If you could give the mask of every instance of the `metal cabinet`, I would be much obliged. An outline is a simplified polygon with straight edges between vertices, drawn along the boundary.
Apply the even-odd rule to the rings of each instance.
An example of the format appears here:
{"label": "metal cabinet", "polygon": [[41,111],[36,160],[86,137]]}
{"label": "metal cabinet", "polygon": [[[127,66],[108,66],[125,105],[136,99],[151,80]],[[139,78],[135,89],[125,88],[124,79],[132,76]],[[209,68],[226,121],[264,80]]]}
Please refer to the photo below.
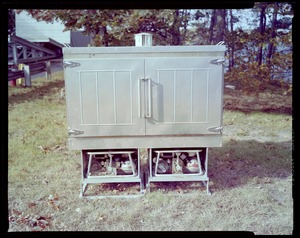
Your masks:
{"label": "metal cabinet", "polygon": [[[97,149],[100,144],[104,144],[103,137],[107,138],[105,142],[109,148],[130,147],[142,148],[175,146],[179,143],[178,136],[184,141],[195,140],[205,146],[221,146],[221,138],[223,103],[223,69],[222,64],[217,64],[213,61],[221,59],[224,55],[224,46],[177,46],[161,47],[156,46],[152,47],[68,48],[64,49],[65,71],[69,135],[69,144],[72,149]],[[153,144],[154,140],[166,135],[159,145]],[[209,140],[202,138],[210,136]]]}
{"label": "metal cabinet", "polygon": [[[139,154],[141,148],[147,148],[148,152],[150,172],[147,186],[150,187],[150,182],[178,180],[178,175],[164,174],[152,173],[154,154],[160,161],[178,161],[176,156],[197,153],[197,159],[187,158],[184,163],[186,168],[192,160],[199,167],[199,171],[179,175],[180,180],[188,181],[192,180],[208,182],[207,169],[207,147],[220,147],[222,142],[223,90],[223,67],[225,46],[217,45],[215,46],[158,46],[136,47],[88,47],[64,48],[65,85],[66,91],[68,126],[68,139],[69,149],[82,150],[82,183],[83,189],[88,183],[115,182],[140,182],[142,187],[144,175],[140,173],[140,161]],[[119,176],[115,173],[110,175],[109,179],[91,175],[90,170],[94,159],[103,162],[115,158],[114,152],[130,155],[131,151],[137,158],[137,172],[129,175]],[[171,160],[163,157],[173,148],[174,152]],[[109,162],[106,169],[111,170]],[[122,170],[115,167],[115,171]],[[190,148],[188,153],[185,148]],[[119,164],[117,159],[114,164]],[[200,175],[200,169],[204,171]]]}

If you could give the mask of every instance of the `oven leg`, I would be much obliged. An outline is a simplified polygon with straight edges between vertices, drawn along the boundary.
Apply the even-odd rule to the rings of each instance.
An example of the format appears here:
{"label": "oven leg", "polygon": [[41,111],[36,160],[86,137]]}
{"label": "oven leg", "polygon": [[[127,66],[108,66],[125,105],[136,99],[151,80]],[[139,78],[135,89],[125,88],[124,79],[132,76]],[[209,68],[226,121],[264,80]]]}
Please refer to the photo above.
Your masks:
{"label": "oven leg", "polygon": [[205,181],[201,181],[204,187],[205,185],[206,189],[207,195],[211,195],[212,194],[209,188],[209,180]]}
{"label": "oven leg", "polygon": [[81,186],[80,197],[83,197],[84,195],[85,189],[86,191],[87,183],[81,183]]}

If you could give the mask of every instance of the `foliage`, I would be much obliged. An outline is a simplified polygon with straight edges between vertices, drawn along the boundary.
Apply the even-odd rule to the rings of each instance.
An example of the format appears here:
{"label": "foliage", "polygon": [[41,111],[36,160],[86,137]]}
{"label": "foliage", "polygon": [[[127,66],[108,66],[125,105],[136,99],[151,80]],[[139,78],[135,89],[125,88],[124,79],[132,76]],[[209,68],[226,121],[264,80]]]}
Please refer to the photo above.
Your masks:
{"label": "foliage", "polygon": [[[26,10],[26,12],[39,21],[43,20],[47,22],[60,21],[65,25],[65,31],[70,30],[83,30],[84,34],[92,35],[93,39],[92,46],[112,46],[118,44],[123,32],[120,27],[123,26],[126,30],[127,19],[128,15],[132,13],[132,10],[111,10],[113,9],[101,10],[92,9],[86,10],[38,10],[34,9],[32,10]],[[114,29],[111,33],[111,29]],[[16,11],[21,12],[22,10]]]}
{"label": "foliage", "polygon": [[[179,45],[184,44],[188,22],[190,19],[190,11],[177,9],[173,10],[169,9],[131,10],[57,10],[34,10],[26,10],[26,12],[39,21],[54,22],[52,21],[59,20],[65,25],[65,30],[82,30],[86,34],[93,35],[93,41],[91,46],[113,46],[132,45],[133,39],[133,34],[144,32],[154,33],[154,40],[160,45]],[[18,13],[25,10],[18,10]]]}
{"label": "foliage", "polygon": [[179,29],[184,22],[183,17],[189,17],[183,13],[177,9],[178,10],[168,10],[170,9],[163,10],[159,10],[155,9],[153,10],[135,10],[131,16],[129,20],[131,24],[129,30],[128,28],[128,33],[132,34],[143,32],[148,32],[154,34],[154,42],[157,42],[158,45],[181,45],[181,34]]}
{"label": "foliage", "polygon": [[199,45],[214,44],[224,40],[227,49],[226,54],[229,64],[225,79],[246,91],[258,91],[267,89],[270,84],[283,88],[285,93],[291,92],[291,84],[286,85],[287,78],[291,78],[292,68],[292,36],[291,29],[293,12],[292,3],[270,2],[256,2],[252,12],[254,16],[253,22],[249,24],[249,29],[243,29],[235,26],[240,20],[236,14],[242,10],[234,12],[230,9],[197,9],[193,10],[185,9],[128,9],[122,10],[118,9],[44,10],[37,9],[25,10],[18,10],[17,13],[25,11],[39,21],[53,22],[60,21],[65,25],[65,30],[83,30],[84,34],[92,35],[93,39],[90,46],[132,46],[134,41],[134,33],[147,32],[153,34],[153,45],[188,45],[195,44]]}
{"label": "foliage", "polygon": [[279,48],[283,48],[283,50],[278,50],[274,52],[272,57],[270,60],[270,66],[268,66],[266,60],[260,65],[256,60],[257,47],[261,45],[264,52],[264,58],[266,58],[266,53],[267,43],[268,34],[261,36],[259,33],[254,31],[249,34],[241,30],[233,34],[229,34],[226,36],[232,43],[236,39],[235,50],[234,66],[226,73],[225,78],[228,82],[234,83],[241,89],[247,92],[254,91],[258,92],[268,89],[271,85],[275,85],[279,88],[281,88],[283,93],[290,93],[291,85],[286,82],[285,77],[289,76],[287,71],[292,69],[292,52],[286,48],[291,43],[291,33],[284,35],[278,35],[275,40],[272,41],[275,46]]}
{"label": "foliage", "polygon": [[257,12],[261,19],[259,26],[248,32],[241,29],[228,32],[225,37],[228,47],[229,69],[224,78],[247,92],[253,91],[257,92],[272,88],[274,86],[281,88],[283,94],[291,93],[292,85],[288,83],[288,79],[290,79],[292,74],[292,42],[291,21],[292,12],[288,4],[276,3],[265,3],[257,3],[254,12]]}
{"label": "foliage", "polygon": [[15,29],[15,13],[13,9],[8,9],[8,33],[9,35],[14,33]]}
{"label": "foliage", "polygon": [[189,41],[191,44],[200,45],[206,45],[211,43],[209,41],[210,37],[209,33],[210,34],[209,30],[211,17],[212,10],[206,10],[200,9],[202,10],[196,10],[191,20],[191,29],[189,33]]}

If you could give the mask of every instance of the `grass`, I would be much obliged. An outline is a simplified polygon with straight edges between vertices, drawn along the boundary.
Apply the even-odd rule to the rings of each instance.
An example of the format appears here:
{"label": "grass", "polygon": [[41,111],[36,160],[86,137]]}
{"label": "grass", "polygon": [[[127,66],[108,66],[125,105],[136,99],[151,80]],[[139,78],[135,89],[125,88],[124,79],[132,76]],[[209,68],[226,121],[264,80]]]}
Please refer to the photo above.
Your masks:
{"label": "grass", "polygon": [[[80,184],[80,151],[68,151],[65,99],[60,96],[64,86],[63,73],[56,73],[51,81],[41,78],[33,80],[31,88],[9,87],[8,92],[9,99],[8,112],[8,192],[9,232],[22,231],[251,231],[258,235],[289,235],[293,233],[292,162],[292,131],[291,96],[276,96],[277,104],[272,99],[276,97],[270,94],[257,96],[243,95],[238,92],[225,92],[225,98],[223,147],[209,149],[208,171],[210,179],[211,196],[207,196],[203,187],[198,184],[186,182],[160,184],[160,189],[154,190],[141,197],[124,199],[119,198],[89,199],[79,198]],[[105,185],[97,185],[100,191],[112,187]],[[129,184],[122,189],[133,189]],[[240,103],[234,104],[238,98]]]}

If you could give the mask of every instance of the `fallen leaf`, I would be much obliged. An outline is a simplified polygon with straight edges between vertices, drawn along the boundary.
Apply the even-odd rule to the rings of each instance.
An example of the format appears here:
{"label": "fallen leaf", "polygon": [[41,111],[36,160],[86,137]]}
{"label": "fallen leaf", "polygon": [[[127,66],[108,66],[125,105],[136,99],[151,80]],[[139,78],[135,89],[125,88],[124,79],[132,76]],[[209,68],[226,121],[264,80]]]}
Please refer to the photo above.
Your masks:
{"label": "fallen leaf", "polygon": [[36,203],[32,202],[28,204],[29,209],[30,208],[36,206]]}
{"label": "fallen leaf", "polygon": [[55,202],[51,201],[47,203],[52,206],[52,208],[56,209],[58,212],[60,210],[59,206],[53,203]]}
{"label": "fallen leaf", "polygon": [[53,198],[53,200],[57,201],[59,199],[58,194],[55,194]]}
{"label": "fallen leaf", "polygon": [[41,145],[37,147],[39,148],[38,149],[42,150],[43,153],[48,153],[49,152],[49,148],[47,147],[45,147]]}

